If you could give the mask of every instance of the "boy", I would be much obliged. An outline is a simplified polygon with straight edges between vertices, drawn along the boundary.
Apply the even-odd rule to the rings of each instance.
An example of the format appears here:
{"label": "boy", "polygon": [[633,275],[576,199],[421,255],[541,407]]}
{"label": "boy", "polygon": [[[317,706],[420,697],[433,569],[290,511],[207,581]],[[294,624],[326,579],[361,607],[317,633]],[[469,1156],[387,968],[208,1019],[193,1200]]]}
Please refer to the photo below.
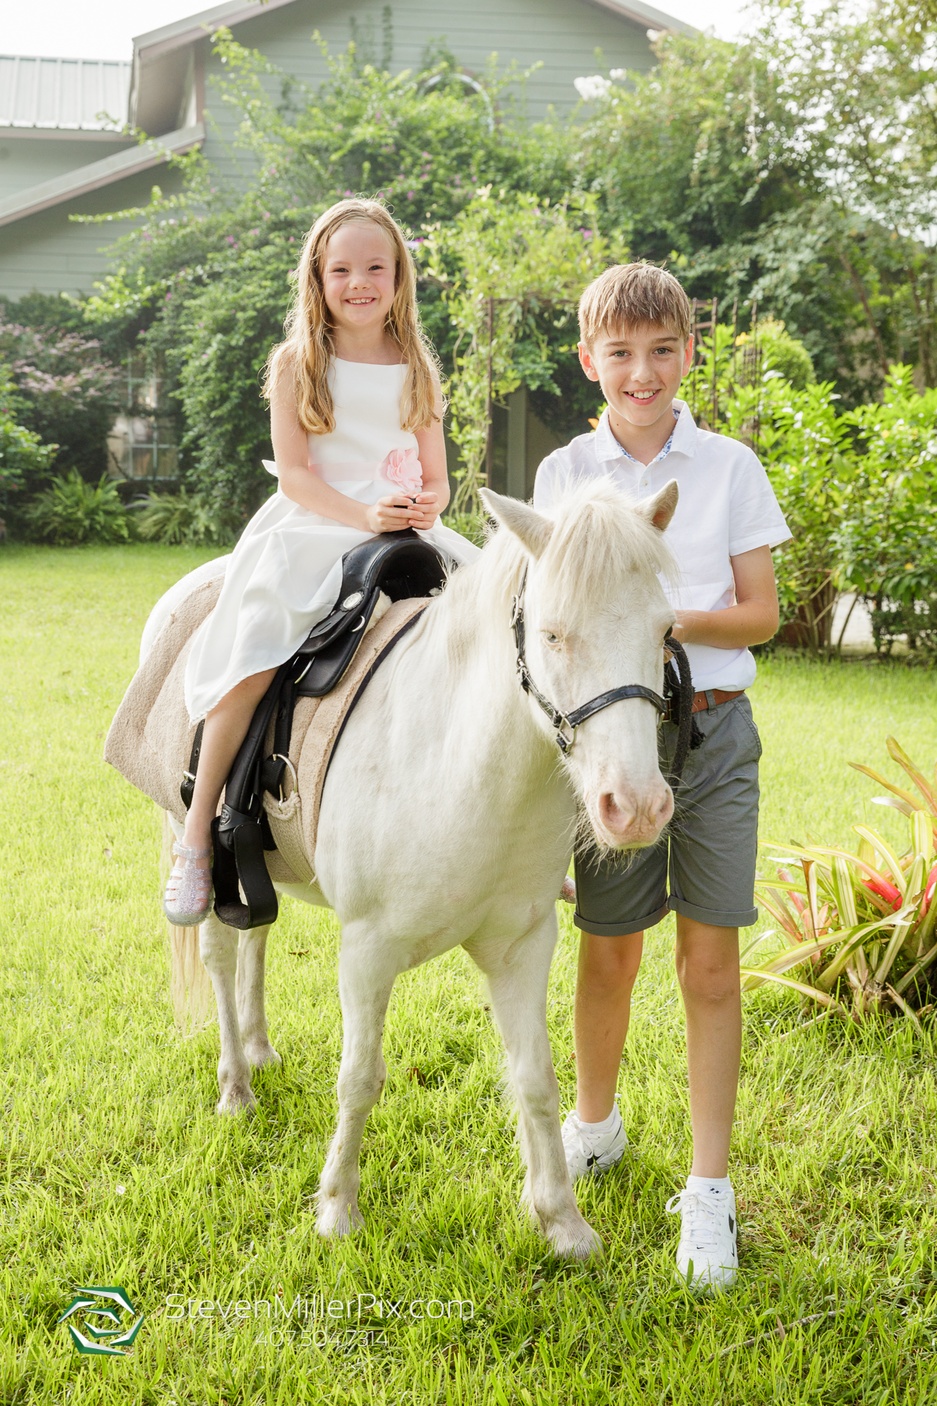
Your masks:
{"label": "boy", "polygon": [[[608,476],[633,498],[651,496],[672,478],[679,484],[679,503],[666,536],[677,562],[679,586],[665,586],[675,610],[674,637],[686,646],[695,686],[694,710],[704,741],[687,759],[678,799],[678,815],[659,844],[635,853],[629,862],[585,852],[576,854],[577,923],[581,936],[575,1011],[578,1104],[562,1126],[570,1176],[597,1174],[621,1159],[628,1140],[614,1099],[645,929],[676,910],[676,964],[686,1012],[693,1160],[686,1187],[666,1205],[683,1217],[676,1265],[682,1277],[695,1288],[719,1289],[734,1282],[737,1265],[736,1209],[727,1169],[740,1060],[741,1024],[738,929],[755,922],[754,892],[760,744],[745,691],[756,675],[749,646],[771,639],[778,626],[778,603],[770,550],[790,535],[766,475],[753,452],[736,441],[697,429],[687,405],[673,399],[692,360],[692,309],[676,278],[649,263],[610,267],[586,289],[580,302],[580,362],[587,377],[598,382],[608,404],[594,435],[582,435],[544,460],[537,473],[533,504],[546,510],[559,500],[566,484],[581,477]],[[672,755],[677,728],[662,725],[662,750]]]}

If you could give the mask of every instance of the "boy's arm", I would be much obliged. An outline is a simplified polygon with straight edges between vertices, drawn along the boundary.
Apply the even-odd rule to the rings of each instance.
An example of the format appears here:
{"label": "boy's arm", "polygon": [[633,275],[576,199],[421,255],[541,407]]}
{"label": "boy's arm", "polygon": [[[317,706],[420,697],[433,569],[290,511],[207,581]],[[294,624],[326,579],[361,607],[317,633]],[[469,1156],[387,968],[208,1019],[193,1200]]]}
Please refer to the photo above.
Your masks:
{"label": "boy's arm", "polygon": [[769,546],[762,546],[730,558],[735,584],[736,604],[719,611],[677,611],[673,635],[679,642],[726,648],[740,648],[765,642],[773,637],[778,628],[779,610],[773,563]]}

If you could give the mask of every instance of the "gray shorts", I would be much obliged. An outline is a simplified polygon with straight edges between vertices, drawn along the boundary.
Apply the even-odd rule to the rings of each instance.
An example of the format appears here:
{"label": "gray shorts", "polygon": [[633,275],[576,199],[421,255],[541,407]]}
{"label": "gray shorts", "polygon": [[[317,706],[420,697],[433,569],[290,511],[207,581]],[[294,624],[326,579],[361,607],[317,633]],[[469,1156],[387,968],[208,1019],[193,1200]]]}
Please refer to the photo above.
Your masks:
{"label": "gray shorts", "polygon": [[[670,909],[712,926],[745,927],[757,921],[754,891],[759,796],[758,767],[761,745],[748,698],[744,695],[695,715],[704,743],[689,753],[678,792],[676,814],[661,840],[651,848],[607,857],[591,845],[576,851],[575,861],[577,907],[573,922],[582,930],[599,935],[624,936],[657,925]],[[678,729],[665,722],[660,729],[662,770],[668,771]]]}

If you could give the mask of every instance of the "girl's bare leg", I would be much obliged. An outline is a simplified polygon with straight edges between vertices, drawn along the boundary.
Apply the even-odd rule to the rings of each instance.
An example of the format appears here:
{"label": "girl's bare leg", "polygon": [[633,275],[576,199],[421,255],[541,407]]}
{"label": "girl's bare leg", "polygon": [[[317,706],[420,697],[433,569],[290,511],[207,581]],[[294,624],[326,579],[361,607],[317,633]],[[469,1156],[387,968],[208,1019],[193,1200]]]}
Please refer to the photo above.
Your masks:
{"label": "girl's bare leg", "polygon": [[[257,705],[265,693],[276,672],[274,668],[247,677],[236,685],[206,716],[198,767],[191,806],[186,819],[182,843],[196,849],[208,849],[211,844],[211,825],[217,811],[218,803],[232,764],[243,741]],[[210,861],[204,858],[199,864],[206,867]]]}

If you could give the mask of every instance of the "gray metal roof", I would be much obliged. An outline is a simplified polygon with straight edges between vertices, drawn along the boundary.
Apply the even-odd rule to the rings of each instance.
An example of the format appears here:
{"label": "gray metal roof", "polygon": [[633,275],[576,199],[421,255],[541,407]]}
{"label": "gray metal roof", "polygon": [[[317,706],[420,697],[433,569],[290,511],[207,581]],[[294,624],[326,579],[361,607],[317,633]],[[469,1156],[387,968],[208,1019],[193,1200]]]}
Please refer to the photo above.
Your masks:
{"label": "gray metal roof", "polygon": [[41,58],[0,55],[0,127],[9,127],[97,131],[118,129],[126,122],[131,72],[130,62],[94,60]]}

